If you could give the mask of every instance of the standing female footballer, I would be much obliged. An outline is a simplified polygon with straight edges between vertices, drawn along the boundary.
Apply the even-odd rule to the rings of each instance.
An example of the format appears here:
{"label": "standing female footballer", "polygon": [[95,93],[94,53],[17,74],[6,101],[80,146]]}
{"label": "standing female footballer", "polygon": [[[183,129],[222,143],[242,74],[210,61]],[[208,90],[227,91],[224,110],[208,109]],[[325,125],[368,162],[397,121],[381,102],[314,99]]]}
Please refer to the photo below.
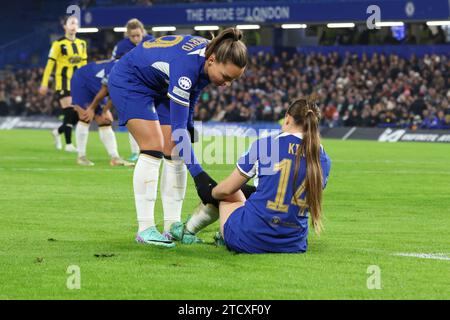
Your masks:
{"label": "standing female footballer", "polygon": [[[125,38],[120,40],[114,48],[112,55],[112,59],[119,59],[125,54],[134,48],[143,41],[150,41],[155,40],[153,36],[148,34],[144,27],[143,23],[137,19],[132,19],[127,22],[126,27]],[[131,161],[137,161],[139,154],[139,147],[131,134],[129,134],[129,141],[131,149],[131,155],[128,160]]]}
{"label": "standing female footballer", "polygon": [[65,151],[72,152],[78,152],[72,143],[72,128],[77,122],[77,114],[72,106],[72,102],[70,90],[70,83],[72,76],[77,69],[83,66],[87,63],[87,48],[86,41],[76,38],[79,25],[78,17],[70,16],[65,18],[63,25],[65,32],[65,36],[53,42],[39,91],[40,95],[46,95],[48,91],[48,85],[49,79],[56,63],[55,80],[55,88],[64,116],[63,123],[59,128],[52,131],[55,141],[56,148],[61,151],[62,145],[60,135],[64,133],[66,144]]}
{"label": "standing female footballer", "polygon": [[79,119],[75,130],[78,147],[78,153],[77,164],[85,166],[92,166],[95,164],[86,158],[86,150],[90,123],[94,118],[99,127],[99,136],[108,153],[111,158],[110,163],[111,166],[133,166],[133,163],[123,160],[119,155],[116,137],[112,127],[113,117],[110,111],[112,104],[111,100],[105,99],[108,95],[107,82],[109,73],[116,61],[114,60],[108,60],[89,63],[76,71],[71,81],[72,101],[75,109],[78,113]]}
{"label": "standing female footballer", "polygon": [[[230,176],[209,191],[209,197],[219,200],[220,231],[226,245],[232,251],[244,253],[288,253],[303,252],[307,251],[308,216],[311,215],[312,225],[316,233],[320,234],[322,227],[321,217],[322,191],[327,183],[331,162],[320,143],[319,123],[320,111],[314,101],[307,99],[300,99],[293,102],[287,110],[281,134],[260,139],[254,142],[247,153],[239,159],[237,166]],[[189,230],[189,225],[200,225],[205,213],[201,211],[189,219],[186,227],[179,223],[173,225],[171,231],[175,239],[182,240],[185,235],[195,234],[201,229]],[[254,176],[258,177],[256,191],[247,199],[240,190],[241,186]],[[268,154],[266,146],[277,146]]]}
{"label": "standing female footballer", "polygon": [[161,193],[164,215],[164,228],[167,237],[172,224],[180,221],[182,205],[186,190],[187,177],[186,166],[194,180],[197,187],[216,183],[203,170],[193,152],[188,127],[192,128],[191,119],[193,109],[201,90],[211,82],[217,86],[229,86],[233,80],[239,78],[243,73],[247,63],[247,48],[241,40],[242,34],[238,29],[230,28],[223,31],[210,42],[204,38],[187,35],[164,36],[153,41],[145,41],[121,58],[111,71],[108,82],[110,95],[119,115],[119,124],[127,127],[139,145],[140,153],[134,172],[133,182],[137,215],[139,227],[136,240],[141,243],[170,247],[175,245],[170,239],[159,233],[155,226],[154,217],[154,207],[156,199],[160,164],[164,161],[161,180]]}

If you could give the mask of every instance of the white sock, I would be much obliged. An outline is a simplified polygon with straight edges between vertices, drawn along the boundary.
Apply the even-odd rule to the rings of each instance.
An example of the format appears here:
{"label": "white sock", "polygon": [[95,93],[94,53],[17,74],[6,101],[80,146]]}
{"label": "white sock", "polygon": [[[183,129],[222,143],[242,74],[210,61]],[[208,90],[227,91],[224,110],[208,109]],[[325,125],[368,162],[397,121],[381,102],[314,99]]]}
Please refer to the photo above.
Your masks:
{"label": "white sock", "polygon": [[88,140],[89,132],[89,127],[90,125],[80,121],[77,124],[75,132],[76,136],[78,155],[78,157],[82,157],[86,156],[86,149]]}
{"label": "white sock", "polygon": [[115,134],[112,128],[112,126],[101,126],[103,127],[99,127],[99,134],[100,138],[106,149],[111,158],[118,158],[119,156],[116,138]]}
{"label": "white sock", "polygon": [[170,226],[175,222],[181,222],[181,214],[184,197],[185,197],[187,181],[187,170],[183,160],[170,160],[164,159],[160,187],[164,216],[164,231],[170,231]]}
{"label": "white sock", "polygon": [[153,226],[155,226],[154,213],[155,202],[157,197],[157,192],[159,173],[159,168],[162,160],[153,157],[141,154],[139,157],[134,170],[133,182],[135,198],[135,203],[137,214],[138,225],[139,227],[138,232],[143,231]]}
{"label": "white sock", "polygon": [[191,217],[187,223],[186,226],[187,231],[191,232],[191,233],[195,234],[209,225],[218,220],[219,216],[219,212],[218,208],[210,204],[205,206],[202,202],[195,208]]}
{"label": "white sock", "polygon": [[139,154],[140,150],[139,151],[139,147],[136,141],[133,136],[129,132],[129,141],[132,154]]}

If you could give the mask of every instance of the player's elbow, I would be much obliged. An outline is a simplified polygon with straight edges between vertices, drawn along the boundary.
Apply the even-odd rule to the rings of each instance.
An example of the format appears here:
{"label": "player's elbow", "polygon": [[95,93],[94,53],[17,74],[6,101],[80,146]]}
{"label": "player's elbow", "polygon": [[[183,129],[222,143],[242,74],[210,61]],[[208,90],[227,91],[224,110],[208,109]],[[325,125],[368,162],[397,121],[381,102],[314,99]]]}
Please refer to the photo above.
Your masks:
{"label": "player's elbow", "polygon": [[213,198],[217,199],[218,200],[223,200],[230,196],[230,193],[225,190],[219,185],[213,189],[212,194]]}

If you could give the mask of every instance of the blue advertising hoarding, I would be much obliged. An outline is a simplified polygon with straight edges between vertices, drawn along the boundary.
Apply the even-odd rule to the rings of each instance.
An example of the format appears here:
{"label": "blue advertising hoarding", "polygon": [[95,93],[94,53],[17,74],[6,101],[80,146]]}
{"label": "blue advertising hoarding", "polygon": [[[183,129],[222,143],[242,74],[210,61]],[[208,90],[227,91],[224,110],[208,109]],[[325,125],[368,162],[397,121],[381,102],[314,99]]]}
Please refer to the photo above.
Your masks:
{"label": "blue advertising hoarding", "polygon": [[252,2],[247,3],[201,4],[195,4],[166,6],[157,5],[146,7],[132,6],[103,8],[98,7],[82,12],[83,18],[83,26],[107,27],[122,26],[131,18],[138,18],[147,25],[208,25],[213,24],[223,25],[253,23],[264,24],[301,22],[310,23],[341,22],[345,21],[362,22],[368,18],[367,8],[372,5],[380,6],[381,20],[386,21],[399,20],[403,21],[426,20],[446,20],[450,17],[448,0],[404,0],[374,1],[316,2],[299,3],[283,1],[278,1],[258,3]]}

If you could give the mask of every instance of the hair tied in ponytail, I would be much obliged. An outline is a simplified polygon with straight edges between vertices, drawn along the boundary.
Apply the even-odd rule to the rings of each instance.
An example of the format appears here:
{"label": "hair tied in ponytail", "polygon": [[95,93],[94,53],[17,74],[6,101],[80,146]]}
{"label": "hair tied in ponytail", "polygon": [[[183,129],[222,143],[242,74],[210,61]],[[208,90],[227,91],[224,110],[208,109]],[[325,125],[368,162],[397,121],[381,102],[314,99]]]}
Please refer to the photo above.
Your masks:
{"label": "hair tied in ponytail", "polygon": [[242,36],[242,32],[238,29],[234,28],[230,28],[226,30],[229,32],[225,34],[224,33],[223,39],[230,39],[234,41],[235,42],[241,40]]}
{"label": "hair tied in ponytail", "polygon": [[210,41],[206,49],[205,56],[207,59],[214,54],[215,58],[218,63],[225,63],[230,62],[240,68],[244,68],[247,64],[248,56],[247,49],[245,45],[241,40],[243,37],[243,33],[239,29],[233,28],[228,28],[219,33],[219,34]]}
{"label": "hair tied in ponytail", "polygon": [[[322,189],[323,181],[321,164],[320,159],[320,132],[319,127],[320,111],[315,101],[314,94],[309,97],[296,100],[292,103],[288,110],[288,114],[294,118],[294,122],[303,129],[303,137],[301,147],[297,149],[295,161],[293,187],[293,195],[295,195],[295,191],[298,186],[297,180],[299,175],[300,161],[306,161],[306,173],[304,182],[306,195],[306,203],[311,216],[313,228],[319,235],[323,227],[321,220],[322,214],[321,206],[322,200]],[[300,160],[302,156],[305,160]],[[296,203],[301,207],[298,203],[296,198]]]}
{"label": "hair tied in ponytail", "polygon": [[234,29],[234,31],[233,36],[234,34],[233,40],[236,41],[240,41],[242,38],[242,34],[243,36],[242,31],[241,33],[238,29]]}

